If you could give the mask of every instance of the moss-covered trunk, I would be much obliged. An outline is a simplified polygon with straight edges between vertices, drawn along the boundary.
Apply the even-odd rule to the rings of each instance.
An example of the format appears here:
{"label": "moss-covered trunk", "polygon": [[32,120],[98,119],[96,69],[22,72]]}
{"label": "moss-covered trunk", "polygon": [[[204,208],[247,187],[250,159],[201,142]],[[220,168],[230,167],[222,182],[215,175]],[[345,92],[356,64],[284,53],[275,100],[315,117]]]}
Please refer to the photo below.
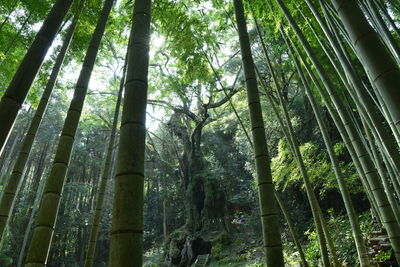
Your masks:
{"label": "moss-covered trunk", "polygon": [[205,186],[204,167],[205,163],[200,150],[200,144],[201,140],[202,130],[196,127],[194,135],[191,141],[187,141],[189,142],[187,147],[188,151],[184,152],[188,155],[187,165],[188,173],[186,191],[185,199],[186,199],[185,207],[186,211],[186,227],[189,232],[193,233],[202,229],[203,225],[203,212],[205,205]]}

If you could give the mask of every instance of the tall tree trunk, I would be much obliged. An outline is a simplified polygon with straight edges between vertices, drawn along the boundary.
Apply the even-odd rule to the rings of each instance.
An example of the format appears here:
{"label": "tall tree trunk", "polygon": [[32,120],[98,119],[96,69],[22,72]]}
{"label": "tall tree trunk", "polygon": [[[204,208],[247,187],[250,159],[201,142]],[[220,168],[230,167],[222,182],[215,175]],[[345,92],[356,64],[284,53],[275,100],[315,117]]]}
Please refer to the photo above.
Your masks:
{"label": "tall tree trunk", "polygon": [[[365,68],[370,74],[383,99],[386,104],[395,123],[398,129],[400,129],[400,90],[397,89],[400,85],[400,69],[392,56],[380,39],[378,35],[371,26],[360,9],[356,0],[349,1],[337,0],[331,0],[344,26],[347,31],[358,56],[362,62]],[[400,254],[400,247],[395,250]]]}
{"label": "tall tree trunk", "polygon": [[81,72],[76,85],[74,95],[70,105],[60,138],[52,168],[45,187],[40,209],[38,217],[29,249],[25,266],[29,267],[34,266],[45,266],[50,245],[53,233],[53,228],[55,224],[61,196],[65,181],[66,172],[69,165],[72,148],[84,102],[93,67],[96,59],[100,44],[107,22],[108,18],[114,2],[113,0],[105,0],[104,5],[91,41],[84,60]]}
{"label": "tall tree trunk", "polygon": [[[289,213],[285,204],[279,195],[279,194],[274,188],[275,198],[282,212],[287,223],[293,239],[296,246],[298,250],[300,256],[302,267],[307,267],[309,266],[305,258],[305,255],[300,241],[293,221]],[[249,134],[248,133],[245,126],[234,105],[231,100],[232,99],[229,99],[229,103],[244,133],[249,144],[252,148],[254,147]],[[226,89],[222,84],[220,79],[219,78],[217,73],[215,72],[215,74],[222,87],[225,94],[227,97]],[[240,70],[237,76],[238,77],[240,73]],[[216,71],[214,69],[213,67],[213,71]]]}
{"label": "tall tree trunk", "polygon": [[[344,85],[347,87],[348,91],[356,104],[360,114],[364,117],[367,124],[374,133],[378,137],[385,149],[386,154],[391,163],[392,161],[396,172],[400,173],[400,156],[395,139],[387,132],[381,118],[376,111],[375,106],[360,78],[357,74],[350,61],[347,60],[351,58],[350,57],[345,49],[340,40],[336,40],[321,18],[317,9],[310,0],[306,0],[306,1],[312,12],[317,19],[329,41],[345,71],[346,75],[349,79],[351,86],[347,81],[346,77],[343,77],[335,61],[332,59],[332,63],[337,71]],[[332,31],[339,37],[336,27],[332,26]]]}
{"label": "tall tree trunk", "polygon": [[[312,213],[320,248],[322,260],[324,266],[330,266],[329,256],[328,254],[327,245],[333,245],[326,243],[327,238],[325,235],[324,230],[321,223],[323,219],[319,213],[320,207],[312,187],[308,173],[305,167],[304,161],[299,149],[299,145],[297,140],[294,134],[294,131],[287,111],[286,104],[283,99],[282,93],[278,91],[278,97],[282,107],[284,111],[285,121],[286,119],[286,126],[282,119],[278,109],[275,105],[274,101],[267,91],[265,83],[263,83],[266,94],[277,118],[282,131],[283,131],[285,137],[290,148],[290,150],[296,162],[302,176]],[[334,260],[335,266],[338,266],[337,262],[336,257],[332,257]],[[330,251],[335,251],[335,249],[329,248]]]}
{"label": "tall tree trunk", "polygon": [[275,205],[274,190],[271,173],[270,164],[270,157],[268,151],[258,89],[256,76],[247,29],[242,0],[234,0],[235,12],[240,44],[246,83],[248,103],[250,114],[250,118],[254,148],[254,154],[255,160],[259,194],[264,245],[266,254],[266,260],[267,266],[284,266],[284,262],[282,250],[282,244],[278,222],[278,218]]}
{"label": "tall tree trunk", "polygon": [[385,5],[379,1],[376,1],[376,3],[378,7],[381,11],[383,15],[383,16],[391,27],[393,31],[394,30],[397,34],[399,38],[400,36],[400,30],[398,26],[397,26],[392,18],[388,12],[388,11]]}
{"label": "tall tree trunk", "polygon": [[[390,163],[386,167],[394,170],[392,171],[398,175],[390,177],[398,183],[400,180],[398,177],[400,173],[400,156],[396,142],[396,141],[386,130],[382,119],[376,111],[375,106],[368,91],[368,90],[357,75],[345,46],[342,41],[336,26],[333,25],[331,16],[327,15],[327,20],[332,24],[331,28],[333,33],[336,37],[337,42],[333,39],[332,35],[328,33],[333,47],[344,68],[352,86],[347,82],[347,78],[340,75],[342,81],[347,88],[353,100],[356,104],[358,110],[361,116],[365,120],[366,124],[371,130],[376,139],[383,148],[383,152],[384,160]],[[397,128],[391,126],[392,128],[393,134],[397,134]],[[384,115],[385,104],[380,104]],[[389,123],[391,123],[390,116],[385,116]],[[332,64],[337,65],[337,63],[331,60]],[[381,102],[377,93],[378,101]],[[323,9],[327,8],[322,4]],[[328,14],[327,9],[324,14]],[[395,208],[393,205],[392,207],[395,212]],[[341,67],[336,67],[334,68],[338,69]]]}
{"label": "tall tree trunk", "polygon": [[[276,0],[295,33],[299,39],[321,78],[340,115],[347,132],[351,138],[353,144],[362,165],[365,175],[367,178],[383,219],[383,222],[387,230],[390,237],[392,246],[400,261],[400,228],[394,216],[394,214],[383,188],[380,178],[366,149],[361,141],[361,137],[355,127],[347,110],[343,107],[343,103],[326,72],[318,60],[314,52],[303,34],[286,7],[281,0]],[[346,3],[353,3],[353,1],[346,1]],[[330,100],[326,99],[325,102]]]}
{"label": "tall tree trunk", "polygon": [[280,208],[284,216],[287,223],[293,239],[299,253],[301,261],[302,267],[307,267],[309,266],[306,260],[305,255],[294,224],[293,220],[292,220],[284,202],[279,195],[277,191],[275,191],[275,197]]}
{"label": "tall tree trunk", "polygon": [[296,161],[301,173],[309,202],[313,216],[314,222],[319,240],[320,249],[324,266],[330,266],[328,252],[326,248],[324,234],[321,223],[324,218],[319,218],[319,205],[311,184],[308,173],[305,167],[303,159],[299,149],[299,145],[293,129],[280,84],[279,83],[276,74],[274,70],[265,44],[261,34],[261,30],[255,17],[254,17],[259,38],[262,45],[267,64],[268,69],[271,74],[273,82],[277,91],[279,101],[283,110],[284,115],[286,122],[286,126],[281,117],[279,110],[275,106],[275,104],[270,96],[266,86],[260,74],[259,77],[264,87],[267,98],[268,97],[270,104],[273,108],[281,128],[291,149],[292,154]]}
{"label": "tall tree trunk", "polygon": [[95,212],[92,225],[89,241],[89,245],[87,251],[85,263],[85,267],[92,267],[93,265],[96,245],[103,206],[104,201],[107,182],[110,176],[111,162],[114,149],[115,145],[115,140],[117,129],[118,120],[120,111],[121,102],[125,79],[126,67],[127,66],[126,61],[127,57],[126,56],[123,71],[120,83],[120,87],[118,93],[112,126],[109,142],[106,154],[106,158],[103,169],[103,173],[100,182],[100,186],[97,192],[97,201],[95,205]]}
{"label": "tall tree trunk", "polygon": [[[370,12],[371,16],[369,17],[375,22],[378,32],[382,37],[383,40],[386,41],[388,48],[392,50],[391,51],[397,62],[398,63],[400,63],[400,48],[397,42],[392,35],[385,22],[381,16],[378,10],[375,1],[377,0],[364,0],[366,7]],[[396,26],[395,29],[397,29]]]}
{"label": "tall tree trunk", "polygon": [[377,149],[375,145],[373,134],[371,133],[371,129],[366,124],[364,120],[362,120],[369,145],[370,145],[372,154],[375,160],[378,171],[379,172],[382,179],[382,183],[387,195],[388,195],[388,200],[394,212],[394,215],[398,223],[400,224],[400,211],[398,202],[395,197],[395,195],[392,188],[391,189],[389,178],[385,172],[382,160]]}
{"label": "tall tree trunk", "polygon": [[203,173],[205,166],[205,162],[201,152],[201,138],[205,120],[200,122],[196,122],[196,126],[193,131],[192,135],[187,138],[183,157],[187,157],[182,161],[186,164],[185,168],[188,170],[187,175],[187,185],[185,194],[186,202],[186,213],[187,219],[186,224],[186,228],[189,232],[194,233],[201,230],[204,226],[203,213],[206,209],[206,203],[207,185],[206,187],[207,180]]}
{"label": "tall tree trunk", "polygon": [[8,21],[10,18],[12,14],[15,10],[17,6],[17,5],[19,2],[19,0],[15,0],[13,5],[8,13],[7,17],[4,20],[0,25],[0,33],[3,27]]}
{"label": "tall tree trunk", "polygon": [[382,221],[380,212],[377,205],[376,200],[372,192],[370,184],[363,169],[361,162],[357,154],[354,146],[350,137],[346,131],[345,127],[339,116],[330,101],[329,96],[325,93],[318,80],[311,69],[311,66],[307,62],[304,56],[296,46],[292,43],[304,66],[308,74],[321,96],[324,101],[325,105],[333,120],[346,146],[353,161],[355,167],[365,190],[368,199],[371,205],[371,207],[379,222],[381,224]]}
{"label": "tall tree trunk", "polygon": [[[23,30],[30,19],[32,17],[33,13],[31,12],[25,19],[23,23],[20,27],[18,31],[10,42],[8,46],[3,53],[4,57],[6,57],[13,47],[15,47],[16,40],[20,37],[22,30]],[[0,61],[0,65],[1,64],[4,62],[5,58],[4,59]]]}
{"label": "tall tree trunk", "polygon": [[39,208],[40,200],[42,195],[45,182],[41,177],[46,177],[48,169],[51,166],[46,166],[48,155],[52,155],[53,146],[51,145],[53,140],[51,140],[45,144],[43,148],[40,156],[39,161],[37,169],[35,169],[35,173],[29,188],[24,190],[20,189],[16,198],[17,199],[21,199],[22,196],[28,193],[33,194],[32,199],[28,199],[31,203],[28,204],[33,206],[27,210],[26,217],[29,217],[29,219],[25,226],[24,236],[18,257],[17,266],[20,267],[23,265],[23,261],[25,257],[26,247],[31,236],[31,231],[36,215],[37,209]]}
{"label": "tall tree trunk", "polygon": [[34,79],[41,66],[46,54],[54,39],[73,1],[74,0],[57,0],[47,17],[24,58],[22,61],[11,82],[4,94],[0,102],[0,154],[1,154],[5,143],[8,137],[17,115],[26,97]]}
{"label": "tall tree trunk", "polygon": [[31,209],[29,220],[27,225],[26,226],[25,230],[24,237],[20,251],[17,264],[18,267],[22,267],[25,256],[25,253],[29,238],[31,233],[31,229],[33,225],[34,222],[34,218],[39,207],[41,196],[43,192],[44,187],[44,183],[42,184],[36,195],[36,198],[33,204],[32,211]]}
{"label": "tall tree trunk", "polygon": [[10,213],[12,213],[16,193],[17,195],[17,190],[21,181],[21,177],[32,148],[32,146],[48,103],[50,97],[56,82],[60,70],[72,39],[75,30],[78,17],[75,18],[68,31],[60,51],[55,62],[53,69],[34,116],[23,142],[22,147],[19,153],[8,183],[5,188],[5,191],[0,202],[0,241],[1,239]]}
{"label": "tall tree trunk", "polygon": [[305,77],[302,69],[289,42],[287,40],[285,34],[283,36],[295,63],[297,71],[303,84],[307,96],[310,102],[322,135],[332,166],[342,196],[352,229],[360,263],[360,266],[370,266],[367,251],[360,227],[356,213],[353,206],[349,192],[346,185],[345,179],[339,165],[339,162],[334,152],[333,146],[324,120],[322,116],[322,113],[315,99],[309,84]]}
{"label": "tall tree trunk", "polygon": [[[289,213],[285,204],[279,195],[279,194],[274,188],[275,198],[282,212],[287,223],[293,239],[296,246],[298,250],[300,256],[302,267],[307,267],[309,266],[305,258],[304,252],[300,241],[293,221]],[[254,147],[249,134],[243,122],[234,105],[229,98],[229,103],[244,133],[249,144],[252,148]],[[215,75],[223,90],[225,95],[227,96],[226,88],[223,85],[216,71],[212,66],[209,60],[210,65],[213,70]],[[239,74],[240,74],[241,70],[240,70],[236,78],[238,78]],[[257,28],[258,25],[256,21]]]}
{"label": "tall tree trunk", "polygon": [[134,11],[130,39],[130,45],[128,50],[127,75],[125,87],[125,93],[120,132],[120,141],[115,179],[115,194],[113,206],[112,226],[110,244],[110,256],[109,260],[110,266],[117,267],[141,266],[143,262],[142,256],[143,252],[143,214],[144,168],[146,128],[146,114],[148,79],[151,8],[151,0],[135,0]]}

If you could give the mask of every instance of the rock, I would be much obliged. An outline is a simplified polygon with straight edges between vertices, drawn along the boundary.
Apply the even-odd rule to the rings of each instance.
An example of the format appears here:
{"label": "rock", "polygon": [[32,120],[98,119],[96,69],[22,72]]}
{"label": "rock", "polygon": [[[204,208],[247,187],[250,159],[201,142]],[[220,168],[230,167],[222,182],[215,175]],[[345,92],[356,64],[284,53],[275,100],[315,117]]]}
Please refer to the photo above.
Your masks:
{"label": "rock", "polygon": [[183,267],[190,266],[196,259],[198,255],[206,254],[210,254],[211,252],[212,244],[210,241],[206,241],[200,237],[187,237],[184,248],[182,249],[181,254],[182,255],[180,264],[179,266]]}
{"label": "rock", "polygon": [[210,254],[211,252],[212,243],[203,239],[200,237],[192,236],[187,234],[183,235],[174,233],[176,234],[171,235],[168,242],[166,260],[165,262],[166,266],[170,266],[189,267],[196,259],[198,255],[206,254]]}

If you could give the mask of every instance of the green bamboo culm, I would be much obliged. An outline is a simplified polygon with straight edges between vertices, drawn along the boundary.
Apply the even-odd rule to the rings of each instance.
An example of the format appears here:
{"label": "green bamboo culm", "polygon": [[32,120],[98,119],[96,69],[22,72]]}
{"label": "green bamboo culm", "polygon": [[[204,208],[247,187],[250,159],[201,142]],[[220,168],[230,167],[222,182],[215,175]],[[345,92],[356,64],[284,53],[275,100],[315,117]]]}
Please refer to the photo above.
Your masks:
{"label": "green bamboo culm", "polygon": [[[348,110],[344,105],[342,100],[325,70],[317,58],[315,53],[302,32],[298,26],[285,5],[282,0],[276,0],[281,10],[284,14],[314,66],[326,88],[329,95],[337,109],[347,133],[351,139],[365,175],[372,193],[371,195],[375,200],[381,216],[383,220],[382,221],[389,234],[392,246],[396,252],[400,252],[400,226],[398,225],[386,194],[383,189],[382,183],[376,169],[368,152],[362,141],[361,137],[352,120]],[[321,96],[325,97],[325,92],[321,91]],[[400,260],[400,254],[396,253],[398,256]],[[330,101],[324,99],[325,102]],[[330,110],[331,115],[334,114]]]}
{"label": "green bamboo culm", "polygon": [[377,5],[376,0],[365,0],[364,2],[367,9],[369,9],[370,13],[370,18],[374,20],[376,25],[376,28],[379,29],[378,32],[381,35],[382,39],[386,41],[388,48],[390,48],[397,63],[400,63],[400,48],[396,40],[392,35],[383,18],[379,12],[378,9]]}
{"label": "green bamboo culm", "polygon": [[375,31],[370,25],[360,8],[356,0],[332,0],[333,5],[341,20],[347,32],[359,58],[363,64],[364,68],[370,73],[373,82],[377,88],[388,108],[396,127],[400,130],[400,89],[400,69],[393,57]]}
{"label": "green bamboo culm", "polygon": [[102,37],[104,33],[108,18],[114,2],[113,0],[105,0],[103,8],[88,48],[78,80],[75,89],[73,98],[66,117],[53,163],[44,191],[36,223],[27,256],[25,266],[32,267],[45,266],[50,246],[58,211],[61,196],[69,163],[75,136],[84,102],[93,67],[95,62]]}
{"label": "green bamboo culm", "polygon": [[[350,140],[348,135],[344,129],[344,126],[340,119],[329,102],[328,96],[326,96],[326,102],[325,104],[335,123],[351,156],[357,171],[363,184],[366,189],[367,196],[371,204],[374,213],[379,224],[381,224],[380,215],[377,210],[376,205],[375,199],[372,194],[369,183],[366,179],[364,172],[361,167],[361,163],[357,157],[355,150]],[[344,74],[341,70],[341,66],[336,62],[326,45],[322,41],[318,34],[312,25],[308,22],[310,28],[314,34],[324,52],[334,67],[337,73],[341,79],[344,84],[350,89],[347,80],[344,76]],[[313,82],[318,90],[324,98],[323,94],[323,90],[319,84],[317,79],[313,73],[298,48],[294,45],[293,45],[296,50],[298,55],[303,58],[302,61]],[[291,45],[288,43],[289,51],[291,51]],[[303,13],[298,9],[302,14],[304,19],[307,20]],[[300,69],[299,73],[301,78],[302,71]],[[335,25],[333,25],[331,29],[335,30],[334,29]],[[286,42],[287,37],[283,35]],[[294,56],[295,64],[296,62],[296,57]],[[397,127],[393,129],[397,131]],[[321,2],[322,7],[324,7]],[[294,55],[294,51],[292,54]]]}
{"label": "green bamboo culm", "polygon": [[264,81],[261,77],[257,67],[256,66],[256,71],[261,81],[270,104],[272,107],[291,150],[291,152],[296,161],[302,176],[314,221],[319,242],[321,254],[323,260],[324,266],[330,266],[329,257],[326,245],[326,238],[324,238],[324,233],[320,221],[324,219],[320,217],[318,211],[319,204],[312,188],[308,173],[305,167],[303,159],[299,149],[299,145],[292,126],[286,105],[283,98],[281,86],[280,86],[275,72],[272,65],[264,40],[261,33],[261,29],[255,16],[253,15],[255,22],[257,31],[263,50],[265,56],[268,69],[270,73],[277,92],[278,98],[281,105],[286,123],[284,123],[279,111],[276,107],[274,101],[267,90],[267,87]]}
{"label": "green bamboo culm", "polygon": [[[327,20],[331,22],[332,26],[332,31],[336,37],[336,41],[328,30],[319,16],[318,12],[315,7],[312,6],[312,2],[308,1],[310,7],[314,15],[319,22],[330,42],[338,58],[345,70],[351,84],[351,85],[347,82],[347,78],[339,74],[343,83],[346,87],[356,105],[361,117],[364,117],[366,124],[371,129],[373,134],[380,142],[384,148],[384,156],[387,161],[391,163],[388,167],[393,168],[396,173],[400,173],[399,167],[400,165],[400,157],[395,138],[389,134],[385,128],[382,118],[378,113],[376,107],[367,91],[368,90],[363,84],[359,76],[357,75],[352,63],[349,61],[351,57],[348,53],[345,46],[340,38],[340,35],[336,28],[333,24],[330,16],[327,16]],[[330,60],[334,66],[339,65],[332,58]],[[325,9],[325,14],[329,14],[328,13],[324,4],[321,4],[322,8]],[[398,180],[397,176],[392,178],[396,181],[396,186]],[[393,134],[397,132],[397,128],[394,128]],[[339,69],[341,67],[335,67],[335,69]],[[394,209],[393,204],[392,207]]]}
{"label": "green bamboo culm", "polygon": [[[277,191],[274,190],[276,200],[282,212],[287,223],[293,239],[299,253],[302,267],[307,267],[309,266],[306,260],[303,248],[300,241],[299,236],[294,223],[284,202]],[[243,122],[243,121],[230,98],[228,101],[243,131],[250,146],[250,147],[254,148],[253,143]],[[226,96],[228,95],[225,88],[222,84],[215,69],[212,66],[211,61],[208,60],[211,67]],[[257,68],[255,68],[258,75],[259,75]],[[238,75],[241,74],[239,70]]]}
{"label": "green bamboo culm", "polygon": [[113,205],[112,225],[110,241],[109,267],[131,267],[143,266],[143,241],[144,167],[146,128],[146,114],[148,79],[151,10],[151,0],[135,0],[128,55],[123,109],[121,121],[119,148],[117,160],[115,183],[115,193]]}
{"label": "green bamboo culm", "polygon": [[[306,0],[307,4],[323,30],[329,41],[349,80],[348,83],[346,78],[341,75],[340,68],[334,60],[331,61],[349,92],[357,106],[359,112],[365,119],[369,126],[380,139],[390,160],[397,171],[399,171],[400,160],[400,156],[395,139],[386,130],[381,118],[377,112],[376,113],[375,105],[369,95],[360,78],[357,74],[353,67],[353,64],[349,61],[350,57],[344,47],[341,50],[340,42],[337,41],[322,19],[315,5],[310,0]],[[332,27],[332,32],[339,36],[338,32],[336,31],[336,27]]]}
{"label": "green bamboo culm", "polygon": [[274,187],[272,182],[272,178],[270,166],[270,159],[268,151],[263,120],[255,70],[250,45],[244,14],[244,10],[242,0],[234,0],[235,13],[238,31],[246,84],[252,134],[257,177],[260,203],[263,237],[266,255],[266,265],[275,267],[284,266],[284,262],[282,250],[282,243],[278,223],[278,216],[275,206]]}
{"label": "green bamboo culm", "polygon": [[[318,239],[323,266],[328,267],[330,266],[330,262],[329,257],[326,239],[323,230],[319,213],[317,212],[319,204],[313,191],[311,185],[307,171],[305,167],[304,162],[300,153],[298,145],[296,141],[293,137],[294,133],[290,134],[293,129],[290,125],[285,125],[285,124],[276,105],[275,105],[274,101],[267,90],[267,86],[261,76],[257,68],[256,69],[257,75],[261,81],[263,88],[264,86],[265,93],[278,121],[280,128],[282,131],[289,146],[289,148],[293,157],[296,161],[297,166],[301,173],[312,213]],[[273,77],[274,74],[271,73]],[[277,200],[279,205],[279,200]]]}
{"label": "green bamboo culm", "polygon": [[[332,103],[330,101],[329,97],[320,84],[318,79],[311,69],[311,66],[307,62],[305,56],[301,52],[299,48],[291,41],[292,46],[296,51],[296,53],[299,57],[308,75],[311,79],[313,83],[320,94],[330,115],[334,122],[344,142],[351,157],[358,174],[363,185],[364,186],[366,195],[371,205],[371,207],[380,225],[382,225],[381,213],[378,209],[378,206],[374,195],[373,194],[370,183],[364,171],[363,167],[356,151],[355,145],[354,145],[347,132],[344,125],[339,116],[335,110]],[[289,35],[285,38],[290,40]]]}
{"label": "green bamboo culm", "polygon": [[[331,266],[327,249],[331,252],[331,257],[332,265],[336,267],[340,266],[336,253],[336,249],[331,241],[329,231],[326,230],[326,224],[316,196],[313,190],[309,175],[299,148],[299,143],[296,137],[290,118],[286,103],[283,97],[282,90],[278,85],[276,89],[279,101],[282,109],[286,124],[280,119],[280,124],[282,129],[286,129],[284,132],[288,143],[291,148],[291,150],[293,157],[296,161],[301,174],[313,216],[315,226],[319,241],[322,260],[324,266]],[[277,117],[280,116],[278,112],[275,112]],[[273,106],[273,101],[271,98],[270,102]],[[271,71],[272,66],[269,63]],[[266,61],[269,61],[268,56]]]}
{"label": "green bamboo culm", "polygon": [[[287,223],[293,239],[299,253],[302,267],[307,267],[309,266],[306,260],[303,248],[302,247],[297,230],[296,229],[294,221],[293,221],[285,204],[281,197],[280,197],[278,192],[274,189],[275,197],[275,198],[282,212]],[[252,148],[254,147],[249,134],[248,133],[242,119],[240,117],[234,105],[230,99],[229,101],[229,105],[230,103],[231,108],[235,115],[244,133],[249,144]],[[226,89],[221,85],[226,95]]]}
{"label": "green bamboo culm", "polygon": [[389,25],[390,25],[391,29],[392,30],[396,32],[398,37],[400,37],[400,29],[395,23],[391,16],[389,15],[388,10],[386,7],[386,3],[383,3],[379,1],[376,1],[376,4],[379,10],[382,12],[383,16]]}
{"label": "green bamboo culm", "polygon": [[367,251],[360,227],[356,213],[353,206],[349,191],[346,184],[344,175],[340,168],[339,162],[334,152],[333,146],[320,108],[313,94],[309,83],[305,76],[302,68],[290,44],[287,40],[285,35],[282,35],[289,49],[289,53],[292,57],[301,80],[315,115],[321,133],[332,165],[332,168],[335,174],[345,206],[348,215],[354,238],[360,263],[360,266],[370,266]]}
{"label": "green bamboo culm", "polygon": [[308,263],[307,263],[303,249],[294,223],[284,202],[279,195],[279,194],[276,190],[275,193],[275,197],[278,204],[284,216],[287,223],[293,239],[299,253],[300,258],[302,267],[309,267]]}
{"label": "green bamboo culm", "polygon": [[[6,186],[0,202],[0,240],[1,240],[10,215],[13,210],[13,205],[21,180],[32,146],[50,98],[66,55],[75,31],[79,15],[79,8],[78,12],[70,26],[67,32],[59,53],[57,57],[47,84],[41,98],[37,109],[32,120],[27,133],[24,138],[23,143],[15,164],[11,173],[11,176]],[[81,8],[84,2],[83,0],[82,0],[80,6]]]}
{"label": "green bamboo culm", "polygon": [[5,92],[0,102],[0,155],[7,140],[18,113],[41,66],[49,48],[58,32],[61,25],[72,4],[73,0],[57,0],[44,22],[18,68],[11,82]]}
{"label": "green bamboo culm", "polygon": [[113,151],[114,151],[115,140],[117,129],[118,120],[119,116],[123,90],[124,86],[126,69],[126,57],[120,82],[120,87],[118,93],[114,114],[110,137],[108,147],[106,153],[106,159],[104,163],[103,172],[100,180],[100,184],[99,189],[97,193],[97,200],[95,206],[95,212],[92,225],[86,257],[85,263],[85,267],[93,267],[96,245],[98,237],[98,233],[102,212],[106,189],[107,182],[110,175]]}
{"label": "green bamboo culm", "polygon": [[[388,123],[398,145],[395,145],[390,139],[390,135],[382,130],[383,122],[380,118],[377,119],[376,111],[372,108],[372,102],[365,86],[363,90],[358,90],[359,86],[354,86],[360,96],[353,98],[356,102],[361,103],[367,107],[365,108],[361,106],[360,112],[364,112],[365,116],[371,117],[367,121],[371,128],[370,120],[375,124],[372,129],[381,136],[383,143],[387,148],[389,144],[389,149],[385,149],[386,156],[384,161],[389,160],[393,168],[397,169],[399,164],[394,163],[400,158],[393,153],[398,153],[397,148],[400,143],[400,136],[399,131],[394,123],[389,111],[374,83],[371,76],[367,71],[367,76],[375,93],[378,104],[376,105],[380,110]],[[336,18],[327,10],[331,7],[324,1],[319,0],[320,5],[324,11],[325,17],[327,21],[331,26],[330,28],[335,36],[341,48],[342,52],[352,68],[354,68],[347,50],[346,46],[343,42],[342,37],[346,36],[346,40],[350,45],[351,49],[356,53],[348,36],[341,24],[338,23]],[[335,66],[335,61],[331,60],[331,61]],[[351,72],[356,73],[356,69]],[[366,114],[365,110],[369,110]],[[341,79],[345,81],[348,79]]]}
{"label": "green bamboo culm", "polygon": [[[370,146],[373,157],[376,163],[374,164],[376,165],[382,179],[382,183],[386,193],[388,197],[388,200],[394,212],[394,215],[398,223],[400,224],[400,212],[398,203],[393,190],[391,186],[389,177],[383,164],[383,159],[381,156],[385,157],[383,156],[385,155],[380,155],[376,147],[374,138],[370,128],[368,126],[363,118],[362,119],[363,127],[368,141]],[[379,145],[379,142],[377,142],[377,145]]]}

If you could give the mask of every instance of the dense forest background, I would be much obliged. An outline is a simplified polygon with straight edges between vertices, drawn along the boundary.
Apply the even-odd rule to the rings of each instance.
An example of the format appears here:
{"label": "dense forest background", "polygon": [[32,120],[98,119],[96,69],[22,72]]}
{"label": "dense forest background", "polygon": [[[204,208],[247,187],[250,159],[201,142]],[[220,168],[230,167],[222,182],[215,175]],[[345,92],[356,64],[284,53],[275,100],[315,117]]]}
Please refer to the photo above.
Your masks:
{"label": "dense forest background", "polygon": [[[345,141],[342,130],[351,124],[368,156],[390,204],[397,229],[400,221],[399,131],[390,115],[392,110],[379,95],[364,61],[358,55],[351,36],[336,10],[335,1],[280,1],[252,0],[243,3],[252,55],[256,72],[273,182],[279,204],[271,202],[276,209],[286,266],[321,266],[326,266],[320,242],[325,243],[332,266],[360,266],[360,251],[355,242],[354,219],[349,219],[349,212],[341,196],[349,193],[360,233],[359,240],[365,245],[369,261],[380,266],[398,266],[387,233],[387,217],[368,186],[369,172],[364,169],[364,162],[354,163],[354,157],[347,146],[356,139],[351,134]],[[260,199],[254,153],[256,149],[246,90],[248,70],[242,62],[238,31],[238,2],[220,0],[200,1],[154,0],[151,9],[150,39],[144,170],[144,235],[143,240],[144,266],[189,266],[200,254],[210,254],[209,266],[266,266],[260,212]],[[89,243],[95,244],[93,266],[108,266],[117,158],[120,141],[120,113],[125,107],[124,82],[129,81],[129,67],[126,58],[135,0],[75,0],[66,15],[21,108],[0,156],[0,187],[4,200],[5,188],[15,174],[16,163],[21,153],[29,155],[19,173],[21,177],[0,245],[0,266],[22,266],[29,250],[47,180],[51,173],[65,118],[70,111],[69,107],[85,56],[95,30],[108,2],[112,7],[98,51],[80,118],[64,183],[55,226],[46,266],[84,266],[87,261]],[[55,1],[47,0],[0,0],[0,97],[4,94]],[[398,68],[400,61],[400,2],[393,0],[361,0],[355,1]],[[24,152],[24,141],[56,62],[69,31],[76,22],[76,28],[56,82],[30,152]],[[323,68],[324,78],[299,35],[299,30]],[[93,223],[98,226],[98,237],[90,242]],[[338,122],[344,115],[349,116],[340,129]],[[99,192],[104,198],[104,204],[98,208]],[[99,221],[94,220],[96,210],[101,210]],[[325,96],[319,92],[321,86],[326,86]],[[328,78],[331,82],[333,92],[325,83]],[[7,218],[0,204],[0,215]],[[332,146],[327,148],[327,135]],[[312,12],[311,5],[320,16]],[[326,240],[321,242],[321,232]]]}

